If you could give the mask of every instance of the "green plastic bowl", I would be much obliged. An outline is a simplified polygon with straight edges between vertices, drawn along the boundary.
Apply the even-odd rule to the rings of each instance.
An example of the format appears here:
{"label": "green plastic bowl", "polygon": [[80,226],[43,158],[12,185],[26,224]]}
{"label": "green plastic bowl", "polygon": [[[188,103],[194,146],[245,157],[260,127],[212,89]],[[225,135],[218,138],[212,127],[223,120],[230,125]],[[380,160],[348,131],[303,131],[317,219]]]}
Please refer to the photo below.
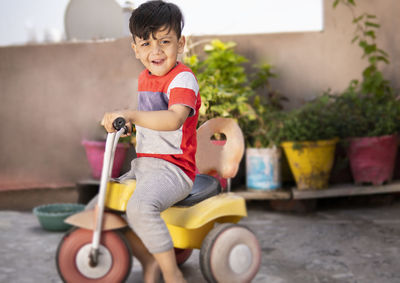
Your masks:
{"label": "green plastic bowl", "polygon": [[71,228],[72,226],[64,222],[67,217],[81,211],[85,209],[85,205],[81,204],[69,203],[56,203],[54,204],[50,204],[37,206],[33,210],[34,215],[38,218],[40,224],[45,230],[54,231],[65,231]]}

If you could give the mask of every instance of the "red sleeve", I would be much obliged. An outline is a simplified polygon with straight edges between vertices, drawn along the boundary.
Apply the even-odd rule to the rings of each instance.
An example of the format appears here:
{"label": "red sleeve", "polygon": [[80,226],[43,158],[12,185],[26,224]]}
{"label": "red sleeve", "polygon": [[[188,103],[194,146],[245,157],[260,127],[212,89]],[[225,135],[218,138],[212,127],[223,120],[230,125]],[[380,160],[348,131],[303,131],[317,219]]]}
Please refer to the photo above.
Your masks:
{"label": "red sleeve", "polygon": [[169,107],[175,104],[181,104],[186,106],[192,109],[192,110],[189,116],[193,116],[195,114],[196,108],[196,98],[197,100],[196,94],[193,89],[175,87],[177,88],[173,88],[170,92]]}

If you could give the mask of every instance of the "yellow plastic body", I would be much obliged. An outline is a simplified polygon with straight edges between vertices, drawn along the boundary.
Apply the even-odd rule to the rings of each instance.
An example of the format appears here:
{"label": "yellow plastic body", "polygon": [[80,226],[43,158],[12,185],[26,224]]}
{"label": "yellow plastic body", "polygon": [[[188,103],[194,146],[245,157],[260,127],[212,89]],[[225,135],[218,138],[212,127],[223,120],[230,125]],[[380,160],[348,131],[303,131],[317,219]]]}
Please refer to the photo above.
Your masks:
{"label": "yellow plastic body", "polygon": [[284,142],[282,145],[288,160],[290,168],[296,181],[297,188],[301,190],[306,189],[321,189],[327,187],[331,170],[333,165],[335,148],[338,141],[336,138],[331,140],[327,140],[312,142],[298,142],[301,148],[294,148],[294,142]]}
{"label": "yellow plastic body", "polygon": [[127,204],[136,187],[136,180],[130,180],[126,183],[122,184],[124,183],[109,182],[107,186],[107,190],[105,200],[105,207],[110,209],[125,212]]}
{"label": "yellow plastic body", "polygon": [[207,199],[191,207],[171,207],[164,211],[161,215],[165,222],[170,232],[174,247],[183,249],[188,248],[197,248],[199,249],[204,238],[213,227],[215,223],[236,223],[243,217],[247,216],[246,204],[244,199],[232,193],[224,193]]}
{"label": "yellow plastic body", "polygon": [[[237,223],[243,217],[247,216],[246,204],[244,198],[238,196],[233,193],[223,193],[205,200],[195,205],[188,207],[171,207],[160,214],[164,220],[168,228],[175,247],[183,249],[190,248],[200,248],[204,238],[213,227],[215,223]],[[125,211],[129,199],[134,191],[137,182],[133,181],[127,184],[123,184],[111,182],[108,185],[105,203],[107,208],[119,211]]]}

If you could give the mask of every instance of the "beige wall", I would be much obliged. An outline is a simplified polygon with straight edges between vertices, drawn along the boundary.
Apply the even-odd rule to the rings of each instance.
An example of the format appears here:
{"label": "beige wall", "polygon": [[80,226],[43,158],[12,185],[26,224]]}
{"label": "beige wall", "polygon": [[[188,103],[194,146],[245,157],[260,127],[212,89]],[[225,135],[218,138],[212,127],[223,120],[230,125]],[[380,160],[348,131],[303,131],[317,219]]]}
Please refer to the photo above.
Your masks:
{"label": "beige wall", "polygon": [[[332,8],[333,0],[324,0],[324,30],[320,32],[271,34],[240,36],[219,37],[225,40],[233,40],[238,43],[237,51],[250,59],[251,63],[268,62],[274,66],[279,78],[272,85],[290,98],[289,108],[294,107],[315,96],[329,88],[335,91],[342,90],[347,86],[351,79],[359,79],[365,63],[361,57],[363,51],[356,45],[350,43],[353,38],[354,27],[351,23],[352,19],[351,13],[347,7],[339,5],[336,9]],[[400,65],[399,59],[400,49],[400,35],[397,28],[400,24],[400,18],[396,15],[400,8],[400,2],[395,0],[383,0],[379,1],[369,0],[358,0],[356,12],[365,12],[376,14],[381,24],[381,29],[378,35],[378,45],[390,54],[391,65],[384,68],[384,72],[388,79],[391,79],[395,87],[400,87],[399,77]]]}
{"label": "beige wall", "polygon": [[69,183],[89,176],[89,169],[84,150],[80,143],[83,138],[102,138],[104,133],[99,123],[105,111],[136,106],[135,95],[137,85],[137,77],[142,67],[131,53],[129,38],[120,40],[100,43],[79,43],[12,47],[0,48],[0,87],[1,101],[0,112],[2,123],[2,131],[0,139],[0,188],[11,188],[25,186],[56,185]]}
{"label": "beige wall", "polygon": [[[130,51],[130,38],[124,38],[115,41],[92,43],[67,43],[63,44],[7,47],[0,47],[0,110],[1,124],[0,145],[0,189],[11,189],[26,186],[56,186],[77,181],[89,177],[89,166],[86,160],[84,150],[80,143],[82,139],[99,137],[104,132],[97,126],[104,111],[136,106],[137,75],[143,68]],[[237,51],[250,59],[251,63],[268,62],[274,65],[279,78],[273,82],[274,86],[289,97],[290,101],[287,107],[292,108],[327,89],[342,90],[352,78],[359,78],[365,63],[361,59],[361,49],[349,43],[353,37],[350,12],[343,6],[333,10],[331,6],[332,1],[325,0],[325,31],[314,33],[298,33],[233,36],[218,37],[224,40],[235,40],[238,44]],[[396,0],[358,0],[358,10],[376,14],[382,26],[379,35],[379,45],[390,54],[391,65],[384,68],[384,72],[398,89],[400,83],[398,81],[400,65],[398,58],[400,50],[400,36],[397,30],[400,20],[396,13],[400,10],[400,2]]]}

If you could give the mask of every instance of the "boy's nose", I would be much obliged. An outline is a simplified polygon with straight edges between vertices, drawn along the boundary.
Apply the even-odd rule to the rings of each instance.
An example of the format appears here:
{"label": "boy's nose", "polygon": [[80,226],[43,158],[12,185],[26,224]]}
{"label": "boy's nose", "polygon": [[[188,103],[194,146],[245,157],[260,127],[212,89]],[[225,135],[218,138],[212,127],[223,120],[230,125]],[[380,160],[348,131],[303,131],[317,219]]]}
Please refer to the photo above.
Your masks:
{"label": "boy's nose", "polygon": [[158,54],[161,53],[161,49],[162,50],[160,45],[156,44],[155,44],[152,50],[153,55],[154,54]]}

